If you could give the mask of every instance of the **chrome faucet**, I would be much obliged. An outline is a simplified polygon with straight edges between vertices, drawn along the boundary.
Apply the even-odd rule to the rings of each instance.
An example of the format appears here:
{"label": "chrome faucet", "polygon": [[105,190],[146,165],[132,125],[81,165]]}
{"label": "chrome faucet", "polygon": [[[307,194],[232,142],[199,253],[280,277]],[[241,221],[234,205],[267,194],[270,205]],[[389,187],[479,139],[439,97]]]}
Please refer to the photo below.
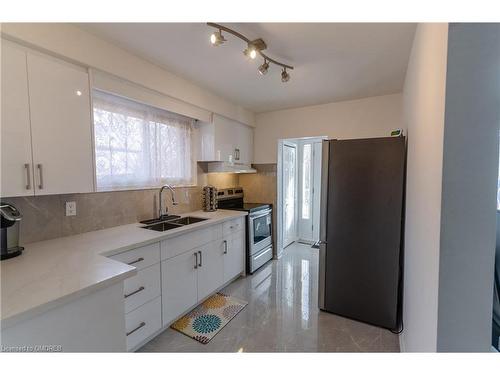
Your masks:
{"label": "chrome faucet", "polygon": [[161,219],[167,216],[168,216],[168,207],[165,207],[165,212],[163,212],[162,201],[163,203],[162,194],[165,188],[169,189],[171,193],[172,203],[174,206],[178,204],[175,198],[175,192],[174,188],[170,185],[166,184],[161,187],[159,193],[159,218]]}

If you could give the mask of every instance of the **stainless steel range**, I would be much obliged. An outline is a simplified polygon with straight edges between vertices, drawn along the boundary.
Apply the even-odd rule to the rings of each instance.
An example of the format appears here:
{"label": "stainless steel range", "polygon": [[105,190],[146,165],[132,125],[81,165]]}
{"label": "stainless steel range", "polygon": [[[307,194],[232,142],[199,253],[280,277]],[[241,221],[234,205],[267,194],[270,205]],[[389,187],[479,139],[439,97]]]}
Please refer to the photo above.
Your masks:
{"label": "stainless steel range", "polygon": [[242,188],[236,187],[237,188],[222,189],[218,191],[218,208],[242,211],[248,212],[247,221],[247,244],[246,255],[247,273],[252,273],[273,258],[272,233],[272,205],[265,203],[244,203],[243,198],[243,192]]}

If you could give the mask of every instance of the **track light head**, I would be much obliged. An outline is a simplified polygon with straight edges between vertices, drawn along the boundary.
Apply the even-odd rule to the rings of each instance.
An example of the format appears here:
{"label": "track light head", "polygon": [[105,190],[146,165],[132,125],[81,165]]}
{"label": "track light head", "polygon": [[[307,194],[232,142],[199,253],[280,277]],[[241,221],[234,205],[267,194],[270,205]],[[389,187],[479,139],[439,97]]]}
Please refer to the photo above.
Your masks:
{"label": "track light head", "polygon": [[266,59],[263,64],[258,68],[258,70],[261,75],[265,75],[267,72],[269,68],[269,64]]}
{"label": "track light head", "polygon": [[255,59],[257,56],[257,50],[253,45],[249,44],[247,48],[243,51],[244,55],[250,58],[251,59]]}
{"label": "track light head", "polygon": [[222,34],[220,29],[219,31],[217,31],[212,34],[211,33],[210,40],[211,44],[215,46],[218,46],[224,43],[226,40]]}
{"label": "track light head", "polygon": [[285,67],[282,71],[281,76],[281,81],[284,83],[289,81],[290,77],[289,73],[285,70],[287,69]]}

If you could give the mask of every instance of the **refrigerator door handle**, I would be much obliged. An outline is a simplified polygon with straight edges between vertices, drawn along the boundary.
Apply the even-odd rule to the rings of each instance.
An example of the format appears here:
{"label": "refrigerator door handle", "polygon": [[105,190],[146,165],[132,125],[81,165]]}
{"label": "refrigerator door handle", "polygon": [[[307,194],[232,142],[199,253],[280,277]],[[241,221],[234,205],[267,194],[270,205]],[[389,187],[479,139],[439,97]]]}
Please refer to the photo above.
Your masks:
{"label": "refrigerator door handle", "polygon": [[321,208],[320,215],[320,241],[318,242],[319,246],[319,264],[318,297],[319,308],[325,311],[325,301],[326,287],[325,283],[326,273],[326,263],[327,241],[327,218],[328,196],[328,188],[330,156],[330,141],[324,140],[322,143],[321,180],[321,185],[320,204]]}

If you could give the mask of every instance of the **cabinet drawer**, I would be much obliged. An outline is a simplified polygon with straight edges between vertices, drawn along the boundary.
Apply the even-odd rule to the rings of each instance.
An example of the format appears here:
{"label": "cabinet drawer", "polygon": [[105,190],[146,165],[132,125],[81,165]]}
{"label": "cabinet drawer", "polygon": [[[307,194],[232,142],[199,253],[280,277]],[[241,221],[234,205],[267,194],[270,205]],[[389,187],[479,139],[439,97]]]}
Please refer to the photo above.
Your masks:
{"label": "cabinet drawer", "polygon": [[223,235],[224,237],[244,229],[245,227],[244,217],[240,217],[240,218],[233,219],[225,222],[221,225],[223,225]]}
{"label": "cabinet drawer", "polygon": [[162,328],[161,319],[161,297],[159,297],[143,305],[137,309],[125,315],[127,351],[134,348],[143,341]]}
{"label": "cabinet drawer", "polygon": [[160,278],[160,262],[147,268],[138,271],[137,275],[125,280],[124,285],[125,311],[127,313],[137,308],[147,302],[161,295]]}
{"label": "cabinet drawer", "polygon": [[160,243],[158,242],[149,245],[131,250],[115,255],[108,257],[114,260],[134,266],[139,270],[140,270],[159,262],[160,260]]}
{"label": "cabinet drawer", "polygon": [[161,260],[168,259],[205,244],[222,237],[222,226],[220,225],[215,225],[202,229],[193,231],[186,234],[165,240],[161,242]]}

